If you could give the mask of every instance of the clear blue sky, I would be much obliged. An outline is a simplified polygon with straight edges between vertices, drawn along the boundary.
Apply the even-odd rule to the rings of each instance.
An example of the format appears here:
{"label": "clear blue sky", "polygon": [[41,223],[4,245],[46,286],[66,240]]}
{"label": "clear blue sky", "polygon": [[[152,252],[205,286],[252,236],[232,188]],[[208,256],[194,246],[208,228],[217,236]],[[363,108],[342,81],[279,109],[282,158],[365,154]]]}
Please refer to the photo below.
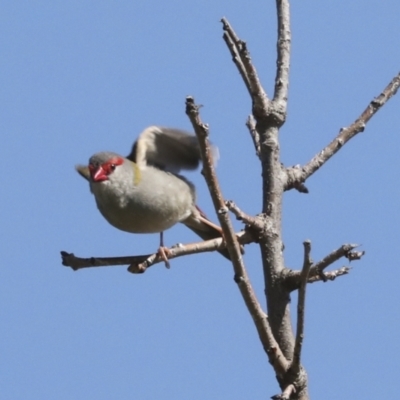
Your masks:
{"label": "clear blue sky", "polygon": [[[141,276],[130,275],[123,266],[74,272],[60,264],[60,249],[82,256],[110,256],[140,254],[156,250],[158,235],[130,235],[113,229],[100,215],[85,183],[73,169],[97,151],[110,150],[126,154],[137,134],[147,125],[156,124],[191,129],[183,108],[185,96],[191,94],[202,105],[202,118],[211,125],[212,140],[219,146],[221,155],[218,170],[225,196],[251,214],[261,211],[260,168],[244,122],[251,108],[248,96],[221,37],[220,17],[226,16],[249,47],[267,91],[271,93],[275,71],[276,19],[274,1],[85,1],[3,1],[0,6],[1,98],[0,117],[2,152],[0,307],[0,376],[1,398],[14,400],[199,399],[266,399],[280,390],[237,289],[229,263],[216,253],[173,260],[171,271],[159,264]],[[311,194],[286,193],[284,204],[285,259],[288,266],[298,269],[302,262],[302,240],[311,239],[315,261],[345,242],[361,243],[366,254],[361,262],[356,262],[350,275],[329,283],[312,284],[308,289],[304,354],[304,362],[310,376],[310,393],[314,399],[397,397],[400,362],[400,331],[399,256],[400,227],[399,196],[400,98],[398,94],[374,118],[367,128],[307,182]],[[400,4],[398,0],[340,1],[292,1],[293,47],[288,120],[281,132],[282,161],[288,165],[306,162],[335,136],[340,128],[350,124],[400,69]],[[263,289],[258,247],[247,247],[245,261],[261,301]],[[204,182],[199,172],[188,174],[198,188],[199,205],[216,221]],[[182,225],[166,232],[166,243],[191,242],[197,238]]]}

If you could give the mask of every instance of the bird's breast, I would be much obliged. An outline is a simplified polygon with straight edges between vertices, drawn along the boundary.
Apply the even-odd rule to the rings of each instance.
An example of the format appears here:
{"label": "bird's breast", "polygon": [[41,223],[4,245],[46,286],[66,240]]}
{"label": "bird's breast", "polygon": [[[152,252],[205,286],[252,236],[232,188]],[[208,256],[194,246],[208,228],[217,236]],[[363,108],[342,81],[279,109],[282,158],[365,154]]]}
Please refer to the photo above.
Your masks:
{"label": "bird's breast", "polygon": [[194,193],[190,184],[174,175],[151,167],[141,169],[137,173],[122,177],[117,175],[104,182],[92,183],[91,188],[96,200],[99,211],[110,224],[121,230],[133,233],[151,233],[160,232],[187,218],[192,212],[194,205]]}

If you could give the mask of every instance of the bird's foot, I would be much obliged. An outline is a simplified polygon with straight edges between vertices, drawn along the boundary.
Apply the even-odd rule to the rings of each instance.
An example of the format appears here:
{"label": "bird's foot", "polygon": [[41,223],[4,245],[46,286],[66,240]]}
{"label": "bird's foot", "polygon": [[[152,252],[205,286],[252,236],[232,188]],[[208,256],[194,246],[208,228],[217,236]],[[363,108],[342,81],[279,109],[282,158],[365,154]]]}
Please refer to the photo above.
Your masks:
{"label": "bird's foot", "polygon": [[165,265],[165,267],[169,269],[170,268],[170,264],[168,258],[168,254],[169,256],[170,252],[168,248],[163,246],[160,246],[157,253],[160,258],[164,261]]}

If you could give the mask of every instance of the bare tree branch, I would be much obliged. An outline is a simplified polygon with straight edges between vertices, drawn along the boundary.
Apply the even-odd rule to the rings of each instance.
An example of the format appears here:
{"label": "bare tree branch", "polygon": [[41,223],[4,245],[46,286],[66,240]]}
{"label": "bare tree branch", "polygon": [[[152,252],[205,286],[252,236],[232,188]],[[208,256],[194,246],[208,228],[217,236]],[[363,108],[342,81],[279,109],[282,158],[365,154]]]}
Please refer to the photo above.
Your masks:
{"label": "bare tree branch", "polygon": [[241,210],[239,208],[234,202],[229,200],[225,202],[226,205],[229,210],[236,216],[237,220],[243,221],[244,223],[250,227],[255,229],[258,232],[262,232],[265,228],[265,224],[260,217],[253,217],[245,213]]}
{"label": "bare tree branch", "polygon": [[302,167],[298,166],[291,167],[287,169],[288,177],[285,190],[289,190],[294,188],[300,183],[304,182],[321,167],[351,139],[359,133],[363,132],[368,122],[390,98],[396,94],[400,86],[400,73],[395,76],[379,96],[372,100],[367,107],[357,119],[348,127],[342,128],[335,139],[319,153],[310,160],[307,164]]}
{"label": "bare tree branch", "polygon": [[192,124],[199,141],[203,164],[203,174],[206,180],[223,233],[232,262],[235,275],[234,277],[249,312],[253,319],[261,341],[265,351],[278,376],[282,376],[287,369],[288,363],[275,339],[270,326],[268,318],[258,301],[248,276],[243,260],[238,242],[231,223],[215,171],[212,156],[211,147],[208,138],[208,126],[202,122],[199,113],[199,108],[192,97],[187,97],[186,102],[186,112]]}
{"label": "bare tree branch", "polygon": [[[343,257],[347,258],[349,261],[358,260],[366,253],[363,251],[352,251],[359,245],[353,244],[345,244],[333,251],[318,262],[311,266],[308,277],[308,282],[311,283],[319,281],[323,281],[334,280],[336,277],[345,275],[349,273],[350,269],[349,267],[345,267],[329,272],[324,272],[325,269]],[[285,269],[282,273],[284,284],[287,287],[292,291],[300,288],[302,272],[297,270]]]}
{"label": "bare tree branch", "polygon": [[228,211],[219,186],[215,172],[214,167],[213,153],[208,138],[208,126],[201,121],[199,113],[199,106],[196,105],[194,99],[190,96],[186,98],[186,112],[192,124],[198,139],[203,163],[203,168],[202,173],[206,180],[215,209],[223,231],[229,253],[230,253],[232,260],[240,259],[242,258],[238,241],[230,221]]}
{"label": "bare tree branch", "polygon": [[[61,251],[62,265],[71,267],[74,271],[85,268],[109,266],[113,266],[130,265],[127,271],[134,273],[141,273],[151,266],[164,261],[158,253],[143,255],[120,257],[97,257],[83,258],[77,257],[72,253]],[[179,244],[167,249],[169,260],[187,255],[220,250],[226,247],[223,237],[214,239],[190,244]],[[247,244],[255,241],[250,232],[241,231],[236,235],[240,244]]]}
{"label": "bare tree branch", "polygon": [[[338,260],[343,257],[347,258],[350,261],[355,260],[359,260],[365,253],[364,251],[360,252],[353,252],[352,250],[359,246],[356,244],[345,244],[340,247],[329,254],[311,267],[309,276],[312,278],[316,276],[324,276],[324,270],[329,266]],[[324,280],[324,278],[321,279]]]}
{"label": "bare tree branch", "polygon": [[[288,71],[290,51],[290,46],[285,47],[284,43],[289,44],[285,39],[290,38],[289,19],[289,0],[277,0],[278,29],[277,42],[278,53],[277,58],[278,69],[276,82],[281,88],[274,93],[274,99],[263,110],[259,110],[254,106],[255,102],[254,97],[252,113],[256,121],[256,129],[260,138],[260,155],[263,182],[262,213],[268,217],[269,228],[265,231],[259,242],[262,256],[264,278],[267,307],[272,329],[284,354],[287,359],[293,359],[294,341],[293,332],[290,315],[290,296],[285,287],[281,285],[280,278],[282,272],[285,268],[282,250],[283,246],[281,226],[282,212],[282,201],[284,186],[286,182],[286,173],[281,164],[279,142],[279,129],[286,120],[286,104],[288,84]],[[288,384],[293,383],[293,377],[285,376],[285,380],[279,381],[282,391]]]}
{"label": "bare tree branch", "polygon": [[281,112],[286,115],[286,111],[288,95],[290,58],[291,42],[290,17],[290,13],[289,0],[276,0],[278,22],[277,61],[277,69],[275,83],[274,102],[278,102],[282,108]]}
{"label": "bare tree branch", "polygon": [[297,324],[295,344],[292,363],[291,368],[295,371],[300,370],[301,362],[301,353],[304,335],[304,324],[306,287],[310,270],[313,263],[311,257],[311,242],[308,240],[303,243],[304,247],[304,259],[303,266],[300,279],[300,286],[298,296],[297,319]]}
{"label": "bare tree branch", "polygon": [[312,283],[320,281],[327,282],[328,280],[332,281],[336,279],[338,277],[343,276],[349,274],[351,268],[345,266],[338,269],[332,271],[324,272],[323,277],[320,275],[316,275],[312,277],[309,277],[308,282],[308,283]]}
{"label": "bare tree branch", "polygon": [[[228,29],[224,31],[223,38],[231,54],[233,62],[234,62],[241,76],[250,95],[252,94],[252,90],[250,80],[244,65],[241,59],[239,48],[240,48],[240,42],[235,33],[232,29]],[[220,21],[225,25],[230,27],[226,20],[224,18]]]}
{"label": "bare tree branch", "polygon": [[140,263],[146,260],[150,255],[129,256],[123,257],[95,257],[83,258],[77,257],[72,253],[61,251],[62,265],[70,267],[75,271],[85,268],[98,267],[104,267],[115,266],[128,265],[132,263]]}
{"label": "bare tree branch", "polygon": [[256,129],[256,122],[252,114],[250,114],[246,122],[246,125],[252,138],[256,152],[257,157],[259,158],[260,156],[260,137]]}
{"label": "bare tree branch", "polygon": [[244,41],[240,40],[226,18],[222,18],[221,22],[223,25],[224,35],[223,37],[232,55],[233,60],[239,71],[252,99],[254,112],[258,114],[263,113],[268,108],[269,100],[267,95],[261,84],[256,70],[252,64],[250,54]]}

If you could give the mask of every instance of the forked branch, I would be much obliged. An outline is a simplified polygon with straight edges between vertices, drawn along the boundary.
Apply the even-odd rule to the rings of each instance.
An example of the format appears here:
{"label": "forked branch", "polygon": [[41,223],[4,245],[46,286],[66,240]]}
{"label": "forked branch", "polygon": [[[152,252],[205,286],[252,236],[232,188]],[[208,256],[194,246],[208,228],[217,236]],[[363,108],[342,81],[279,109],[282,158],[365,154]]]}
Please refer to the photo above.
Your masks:
{"label": "forked branch", "polygon": [[[307,282],[311,283],[319,281],[324,281],[333,280],[337,277],[348,274],[350,270],[350,267],[343,267],[333,271],[325,272],[325,269],[343,257],[348,259],[350,261],[360,260],[365,253],[365,251],[355,251],[353,250],[359,246],[356,244],[345,244],[343,245],[326,256],[321,260],[311,266],[308,276]],[[302,275],[302,271],[286,269],[282,274],[285,286],[291,291],[299,289],[301,287]]]}
{"label": "forked branch", "polygon": [[239,38],[229,23],[226,18],[222,18],[223,29],[224,31],[223,37],[232,56],[232,58],[241,75],[244,82],[248,90],[253,103],[253,115],[264,115],[266,110],[268,109],[269,101],[268,97],[261,83],[256,70],[252,63],[250,55],[245,42]]}

